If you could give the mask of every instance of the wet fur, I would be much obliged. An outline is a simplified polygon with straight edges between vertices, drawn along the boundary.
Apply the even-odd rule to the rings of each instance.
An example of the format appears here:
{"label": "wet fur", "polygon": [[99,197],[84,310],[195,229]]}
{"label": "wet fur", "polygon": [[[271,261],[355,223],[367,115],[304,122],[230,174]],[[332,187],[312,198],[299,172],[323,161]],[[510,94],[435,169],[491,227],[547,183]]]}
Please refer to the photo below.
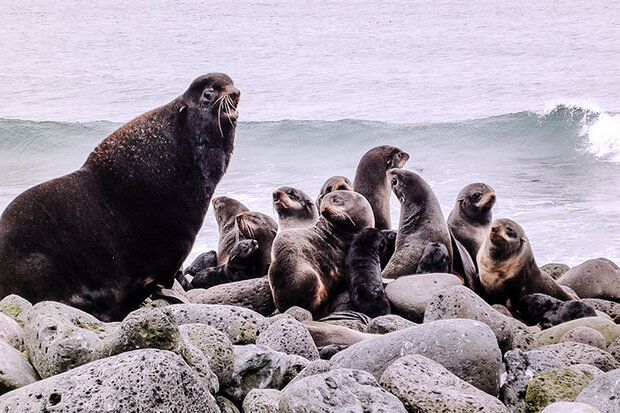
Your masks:
{"label": "wet fur", "polygon": [[229,261],[224,265],[214,267],[205,269],[197,273],[191,283],[192,288],[209,288],[216,285],[238,281],[256,277],[258,276],[258,267],[260,260],[260,251],[258,247],[258,243],[254,240],[242,240],[234,247],[229,256]]}
{"label": "wet fur", "polygon": [[278,229],[280,230],[301,227],[310,227],[318,220],[318,213],[314,203],[306,193],[298,189],[290,187],[282,187],[273,192],[273,204],[278,216]]}
{"label": "wet fur", "polygon": [[333,176],[328,179],[322,186],[318,196],[315,203],[317,210],[320,210],[322,200],[327,194],[337,190],[348,190],[353,191],[353,185],[347,177],[341,176]]}
{"label": "wet fur", "polygon": [[450,257],[447,249],[443,244],[435,243],[429,243],[426,247],[419,261],[416,273],[418,274],[425,273],[448,273],[450,266]]}
{"label": "wet fur", "polygon": [[542,293],[536,293],[523,296],[519,302],[517,308],[517,314],[527,325],[539,325],[544,329],[572,320],[587,317],[597,317],[596,311],[589,305],[581,301],[575,300],[563,301]]}

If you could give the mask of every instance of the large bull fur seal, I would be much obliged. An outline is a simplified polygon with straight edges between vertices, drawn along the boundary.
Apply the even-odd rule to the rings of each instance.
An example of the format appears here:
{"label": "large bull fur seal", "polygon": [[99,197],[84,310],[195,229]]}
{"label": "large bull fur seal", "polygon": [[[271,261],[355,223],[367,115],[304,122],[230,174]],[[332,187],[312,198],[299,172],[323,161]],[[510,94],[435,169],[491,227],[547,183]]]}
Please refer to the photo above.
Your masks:
{"label": "large bull fur seal", "polygon": [[19,195],[6,209],[0,219],[0,298],[10,294],[17,294],[32,302],[55,300],[84,310],[103,320],[120,320],[152,293],[172,286],[175,274],[188,254],[201,226],[214,190],[227,168],[233,149],[239,93],[227,75],[214,73],[197,78],[183,94],[166,105],[141,115],[118,129],[99,144],[79,170],[36,186]]}

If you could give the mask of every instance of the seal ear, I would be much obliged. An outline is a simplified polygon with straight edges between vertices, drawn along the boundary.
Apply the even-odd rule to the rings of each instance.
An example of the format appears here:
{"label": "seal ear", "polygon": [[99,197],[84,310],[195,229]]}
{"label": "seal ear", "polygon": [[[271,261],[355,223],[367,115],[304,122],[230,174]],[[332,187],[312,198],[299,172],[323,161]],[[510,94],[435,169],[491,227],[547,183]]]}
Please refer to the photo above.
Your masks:
{"label": "seal ear", "polygon": [[180,109],[179,108],[179,113],[184,114],[186,113],[188,107],[186,106],[188,105],[182,105]]}

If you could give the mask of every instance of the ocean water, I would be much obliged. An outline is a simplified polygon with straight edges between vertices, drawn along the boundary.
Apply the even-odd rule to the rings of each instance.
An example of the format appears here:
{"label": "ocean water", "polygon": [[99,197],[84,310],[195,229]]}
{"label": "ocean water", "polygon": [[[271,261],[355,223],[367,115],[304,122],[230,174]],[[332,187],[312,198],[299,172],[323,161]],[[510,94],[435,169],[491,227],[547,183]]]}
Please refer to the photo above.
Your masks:
{"label": "ocean water", "polygon": [[[620,73],[619,25],[620,5],[559,1],[530,4],[501,1],[407,1],[355,2],[238,1],[233,4],[188,1],[25,1],[0,3],[0,211],[26,188],[79,168],[95,145],[123,123],[178,96],[200,74],[218,70],[230,75],[242,92],[239,123],[233,159],[215,194],[235,197],[254,210],[274,215],[270,192],[282,185],[296,186],[314,198],[325,179],[336,174],[353,178],[358,160],[369,148],[384,144],[396,145],[412,155],[405,168],[419,173],[432,185],[447,217],[462,186],[479,180],[493,186],[498,196],[493,216],[511,218],[523,225],[539,264],[558,260],[572,265],[601,255],[620,263]],[[210,210],[189,259],[217,245],[217,226]],[[398,224],[398,201],[392,198],[393,224]]]}

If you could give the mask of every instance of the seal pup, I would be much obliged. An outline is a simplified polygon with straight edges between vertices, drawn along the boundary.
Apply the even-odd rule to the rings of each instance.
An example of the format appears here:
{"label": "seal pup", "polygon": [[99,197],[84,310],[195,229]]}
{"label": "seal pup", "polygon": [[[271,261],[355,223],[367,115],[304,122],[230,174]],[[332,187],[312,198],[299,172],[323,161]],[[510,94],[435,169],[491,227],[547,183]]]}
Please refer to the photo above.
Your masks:
{"label": "seal pup", "polygon": [[428,244],[425,248],[419,261],[416,274],[429,273],[449,273],[450,269],[450,258],[449,253],[445,245],[434,242]]}
{"label": "seal pup", "polygon": [[222,196],[213,199],[212,203],[219,232],[219,237],[217,253],[217,265],[224,265],[228,260],[229,253],[239,240],[235,219],[238,214],[250,210],[240,202],[230,197]]}
{"label": "seal pup", "polygon": [[389,169],[402,168],[409,158],[408,154],[400,149],[392,146],[385,145],[370,149],[360,160],[356,172],[353,186],[355,191],[365,196],[371,205],[375,220],[375,227],[378,229],[391,229],[390,206],[390,198],[391,192],[390,183],[386,174]]}
{"label": "seal pup", "polygon": [[480,273],[480,280],[485,293],[485,300],[490,304],[501,304],[510,310],[516,305],[523,296],[535,293],[542,293],[564,301],[576,299],[563,289],[552,277],[540,270],[534,259],[529,241],[520,225],[509,219],[498,219],[492,223],[489,233],[478,253],[477,260]]}
{"label": "seal pup", "polygon": [[239,234],[239,240],[246,239],[252,239],[257,241],[260,252],[259,262],[257,266],[258,276],[266,275],[271,261],[271,253],[273,241],[278,230],[278,225],[273,219],[265,214],[259,212],[247,211],[239,214],[235,217],[237,230]]}
{"label": "seal pup", "polygon": [[257,240],[241,240],[232,250],[230,253],[228,262],[224,265],[208,268],[198,272],[191,282],[191,288],[209,288],[216,285],[232,282],[244,280],[258,276],[258,267],[260,259],[260,252]]}
{"label": "seal pup", "polygon": [[214,190],[227,168],[232,154],[240,93],[226,74],[213,73],[196,78],[182,95],[165,105],[144,114],[122,126],[102,141],[93,151],[79,170],[36,186],[22,193],[6,209],[0,219],[0,297],[15,293],[33,303],[45,300],[59,301],[87,312],[104,321],[121,320],[154,292],[172,287],[175,274],[189,253],[201,226]]}
{"label": "seal pup", "polygon": [[596,317],[597,313],[594,309],[583,301],[577,300],[562,301],[548,295],[540,293],[534,293],[523,296],[520,300],[517,306],[517,314],[527,325],[539,325],[543,330],[565,322],[581,318],[590,317]]}
{"label": "seal pup", "polygon": [[293,187],[283,186],[274,191],[272,195],[273,199],[273,205],[278,215],[278,230],[300,227],[310,227],[317,221],[318,217],[317,210],[314,203],[306,193]]}
{"label": "seal pup", "polygon": [[360,230],[353,239],[346,256],[345,265],[345,273],[349,295],[354,309],[367,315],[372,318],[391,313],[390,304],[386,296],[381,276],[381,257],[387,251],[394,249],[395,238],[390,239],[390,231],[368,227]]}
{"label": "seal pup", "polygon": [[488,233],[492,222],[492,209],[496,201],[496,196],[494,190],[489,186],[483,183],[473,183],[464,187],[459,193],[454,207],[448,217],[447,224],[453,235],[465,247],[475,264],[475,262],[478,252]]}
{"label": "seal pup", "polygon": [[387,175],[393,191],[401,204],[399,228],[397,234],[395,252],[382,273],[382,278],[397,278],[401,276],[415,274],[424,250],[429,243],[437,243],[445,247],[450,258],[449,272],[452,272],[452,249],[449,231],[437,198],[431,188],[420,176],[413,172],[399,169],[391,169]]}
{"label": "seal pup", "polygon": [[199,254],[194,260],[182,273],[187,276],[193,277],[199,272],[205,269],[217,266],[217,254],[214,250]]}
{"label": "seal pup", "polygon": [[321,188],[321,189],[315,203],[317,210],[319,210],[321,205],[322,199],[329,193],[336,190],[348,190],[353,191],[353,186],[349,179],[343,176],[333,176],[326,181]]}
{"label": "seal pup", "polygon": [[324,315],[330,301],[346,289],[345,266],[346,253],[355,234],[364,227],[375,225],[370,204],[362,195],[355,192],[338,190],[330,193],[323,199],[320,218],[313,227],[288,229],[278,233],[273,244],[273,260],[269,269],[269,282],[277,309],[282,312],[293,306],[299,306],[308,310],[314,315]]}

